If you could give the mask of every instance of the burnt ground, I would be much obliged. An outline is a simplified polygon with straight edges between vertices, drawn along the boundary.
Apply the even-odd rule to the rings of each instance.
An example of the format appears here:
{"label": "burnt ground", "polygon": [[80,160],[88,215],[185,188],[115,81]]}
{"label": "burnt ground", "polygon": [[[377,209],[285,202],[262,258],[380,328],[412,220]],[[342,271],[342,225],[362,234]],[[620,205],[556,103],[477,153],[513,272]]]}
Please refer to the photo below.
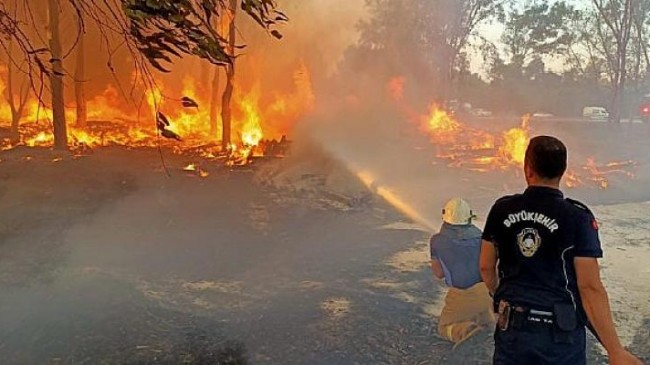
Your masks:
{"label": "burnt ground", "polygon": [[[0,153],[0,357],[2,364],[179,364],[306,364],[490,364],[491,340],[487,331],[453,352],[449,344],[435,337],[435,308],[439,305],[444,288],[432,280],[426,264],[426,241],[429,234],[412,228],[400,214],[359,186],[352,194],[333,193],[324,189],[301,190],[281,189],[259,183],[255,177],[259,167],[228,169],[203,161],[202,166],[211,174],[207,179],[181,171],[181,167],[197,159],[165,154],[171,177],[162,172],[158,151],[108,148],[79,159],[45,150],[21,149]],[[636,335],[633,347],[650,360],[647,330]],[[593,343],[590,347],[590,363],[605,363]],[[302,178],[318,180],[321,176],[306,176]]]}

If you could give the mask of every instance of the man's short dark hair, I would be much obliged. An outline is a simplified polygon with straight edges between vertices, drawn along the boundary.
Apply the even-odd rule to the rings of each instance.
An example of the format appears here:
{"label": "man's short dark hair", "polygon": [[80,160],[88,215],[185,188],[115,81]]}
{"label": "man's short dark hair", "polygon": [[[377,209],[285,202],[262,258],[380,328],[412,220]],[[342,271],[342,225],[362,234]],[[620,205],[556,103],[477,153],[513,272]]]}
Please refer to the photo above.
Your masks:
{"label": "man's short dark hair", "polygon": [[567,148],[559,139],[549,136],[539,136],[531,139],[526,152],[525,159],[526,164],[540,177],[546,179],[554,179],[561,178],[566,171],[567,167]]}

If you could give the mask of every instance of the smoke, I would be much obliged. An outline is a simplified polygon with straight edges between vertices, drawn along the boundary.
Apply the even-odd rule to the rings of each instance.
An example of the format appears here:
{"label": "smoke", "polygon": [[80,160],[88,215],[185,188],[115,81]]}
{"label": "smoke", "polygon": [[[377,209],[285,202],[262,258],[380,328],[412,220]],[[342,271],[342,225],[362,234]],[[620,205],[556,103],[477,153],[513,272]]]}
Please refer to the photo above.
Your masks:
{"label": "smoke", "polygon": [[[388,19],[397,32],[383,32],[397,49],[375,49],[372,44],[361,44],[358,24],[369,15],[364,0],[308,1],[279,3],[291,21],[280,29],[285,37],[279,41],[263,31],[250,19],[243,15],[238,18],[238,39],[245,47],[237,58],[236,97],[255,102],[268,138],[277,138],[283,133],[295,140],[310,141],[337,161],[341,161],[373,190],[400,201],[401,209],[428,229],[439,220],[439,208],[449,197],[462,196],[485,205],[500,194],[521,190],[523,182],[516,168],[481,175],[455,168],[435,158],[442,146],[431,143],[416,120],[426,113],[444,85],[430,82],[431,78],[422,70],[428,64],[421,59],[421,49],[411,40],[401,42],[410,33],[401,31],[413,14],[408,12],[399,17]],[[85,83],[89,99],[106,100],[102,104],[125,110],[119,117],[128,121],[128,114],[137,115],[133,107],[142,101],[141,95],[128,95],[134,75],[130,55],[124,48],[108,57],[108,45],[102,43],[97,30],[90,26],[86,29],[87,44],[98,45],[87,57],[88,73]],[[206,118],[216,68],[198,59],[186,58],[175,63],[171,74],[156,76],[166,95],[175,98],[188,95],[200,102],[201,120]],[[641,158],[644,149],[626,146],[595,148],[593,141],[600,142],[609,136],[605,127],[585,128],[581,124],[572,129],[557,123],[536,130],[565,137],[574,156],[581,161],[594,157],[598,161],[633,159],[645,165]],[[519,124],[519,116],[475,122],[477,129],[492,131],[496,135]],[[620,130],[610,134],[625,138],[640,138],[645,132],[642,127],[634,126],[643,133]],[[68,27],[64,35],[64,49],[70,49],[76,35],[73,27]],[[71,74],[74,69],[74,56],[65,60],[66,71]],[[68,100],[74,100],[71,81],[67,78]],[[74,14],[68,13],[63,16],[65,22],[74,24]],[[115,71],[114,76],[105,64],[110,60]],[[187,94],[188,85],[193,85],[191,95]],[[225,78],[221,71],[221,89]],[[108,116],[100,113],[94,119]]]}
{"label": "smoke", "polygon": [[305,62],[318,78],[325,78],[332,74],[341,60],[346,49],[357,42],[358,38],[357,24],[365,17],[364,0],[337,0],[324,2],[316,0],[303,1],[281,4],[282,10],[286,12],[290,18],[290,22],[280,28],[284,38],[279,41],[260,31],[256,25],[249,19],[242,19],[241,38],[244,43],[248,45],[241,60],[247,73],[251,71],[248,67],[252,62],[254,72],[261,76],[270,83],[276,83],[286,77],[288,70],[295,69],[295,65],[301,61]]}
{"label": "smoke", "polygon": [[[294,134],[295,139],[309,140],[333,159],[340,162],[370,190],[425,230],[434,231],[441,222],[441,208],[448,199],[459,196],[469,201],[481,220],[485,219],[490,205],[500,196],[522,192],[525,188],[522,167],[516,163],[499,165],[483,171],[478,171],[439,157],[458,141],[446,139],[442,132],[422,131],[422,121],[428,114],[428,109],[408,104],[415,99],[406,92],[411,86],[400,76],[385,78],[380,72],[375,78],[365,77],[345,81],[350,87],[338,94],[316,95],[319,99],[317,113],[300,124]],[[644,141],[649,132],[648,125],[630,123],[616,126],[605,123],[592,123],[583,121],[534,119],[523,136],[524,140],[518,138],[514,147],[507,144],[514,131],[520,132],[521,117],[463,118],[458,122],[466,132],[478,131],[479,140],[473,141],[474,135],[459,135],[460,141],[470,141],[480,147],[483,138],[500,154],[504,148],[523,152],[526,135],[554,135],[563,140],[570,150],[570,173],[581,175],[577,186],[574,181],[564,186],[567,195],[594,204],[650,199],[645,184],[650,177],[647,157],[650,148]],[[430,133],[440,133],[440,138],[430,139]],[[461,144],[452,148],[464,149],[468,147]],[[418,98],[426,98],[426,94],[420,94]],[[605,140],[610,141],[606,146],[601,143]],[[299,148],[294,153],[303,153]]]}

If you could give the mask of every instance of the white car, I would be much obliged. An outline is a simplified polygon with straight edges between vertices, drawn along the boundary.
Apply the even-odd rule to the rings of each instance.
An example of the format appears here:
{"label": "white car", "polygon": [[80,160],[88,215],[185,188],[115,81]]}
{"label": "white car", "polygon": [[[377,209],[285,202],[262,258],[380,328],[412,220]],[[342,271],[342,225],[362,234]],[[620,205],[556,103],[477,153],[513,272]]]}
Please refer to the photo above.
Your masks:
{"label": "white car", "polygon": [[472,110],[472,114],[477,117],[489,117],[493,116],[493,113],[491,111],[484,109],[480,108],[476,108]]}
{"label": "white car", "polygon": [[591,106],[583,108],[583,118],[588,119],[594,121],[608,121],[610,115],[606,108],[600,107]]}

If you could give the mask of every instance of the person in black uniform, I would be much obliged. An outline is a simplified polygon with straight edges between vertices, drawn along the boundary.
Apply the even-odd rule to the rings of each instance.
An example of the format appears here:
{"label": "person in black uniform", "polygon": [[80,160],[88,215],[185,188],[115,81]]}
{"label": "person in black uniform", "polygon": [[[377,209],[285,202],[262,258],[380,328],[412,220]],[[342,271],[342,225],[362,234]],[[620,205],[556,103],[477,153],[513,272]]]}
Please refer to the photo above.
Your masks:
{"label": "person in black uniform", "polygon": [[597,223],[591,211],[582,203],[565,198],[559,188],[561,179],[567,168],[567,150],[563,143],[554,137],[540,136],[531,140],[526,152],[524,169],[528,187],[524,193],[499,199],[489,212],[483,235],[480,260],[481,276],[493,297],[498,320],[495,338],[494,364],[564,364],[577,365],[586,363],[586,326],[590,327],[605,347],[611,364],[643,364],[621,345],[613,323],[606,291],[600,280],[598,260],[602,255]]}

